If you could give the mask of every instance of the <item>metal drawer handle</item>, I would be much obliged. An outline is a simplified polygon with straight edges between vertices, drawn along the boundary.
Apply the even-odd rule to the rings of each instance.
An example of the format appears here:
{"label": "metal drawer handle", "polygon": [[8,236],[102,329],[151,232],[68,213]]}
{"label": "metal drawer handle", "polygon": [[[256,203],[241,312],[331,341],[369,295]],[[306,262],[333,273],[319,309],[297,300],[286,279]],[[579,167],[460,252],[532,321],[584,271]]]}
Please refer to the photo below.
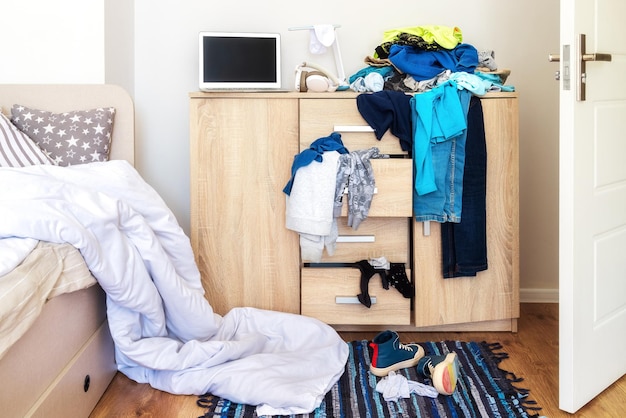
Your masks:
{"label": "metal drawer handle", "polygon": [[[336,304],[360,304],[360,302],[357,297],[340,296],[336,296],[335,301]],[[376,298],[377,297],[373,296],[371,298],[371,302],[372,304],[376,304]]]}
{"label": "metal drawer handle", "polygon": [[335,125],[333,129],[334,131],[339,132],[374,132],[374,129],[370,127],[372,126],[366,125]]}

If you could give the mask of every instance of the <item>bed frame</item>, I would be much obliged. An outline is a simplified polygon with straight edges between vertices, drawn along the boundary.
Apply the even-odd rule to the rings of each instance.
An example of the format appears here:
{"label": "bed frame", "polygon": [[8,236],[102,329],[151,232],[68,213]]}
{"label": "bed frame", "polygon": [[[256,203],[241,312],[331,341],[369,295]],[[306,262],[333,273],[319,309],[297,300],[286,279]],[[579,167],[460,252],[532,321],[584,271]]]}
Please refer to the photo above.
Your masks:
{"label": "bed frame", "polygon": [[[86,289],[56,297],[47,302],[40,316],[29,330],[0,360],[0,404],[2,408],[0,415],[8,417],[88,417],[116,373],[113,344],[106,319],[105,294],[97,284]],[[99,107],[113,107],[117,110],[114,122],[110,159],[125,159],[134,165],[134,108],[132,99],[121,87],[111,85],[0,85],[0,110],[8,116],[13,103],[57,113],[74,110],[86,110]]]}

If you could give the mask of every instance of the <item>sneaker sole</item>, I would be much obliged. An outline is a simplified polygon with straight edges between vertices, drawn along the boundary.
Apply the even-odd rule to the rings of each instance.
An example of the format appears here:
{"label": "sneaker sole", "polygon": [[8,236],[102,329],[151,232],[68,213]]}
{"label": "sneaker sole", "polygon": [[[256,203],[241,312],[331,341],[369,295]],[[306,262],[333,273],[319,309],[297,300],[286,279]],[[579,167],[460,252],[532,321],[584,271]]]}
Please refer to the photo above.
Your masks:
{"label": "sneaker sole", "polygon": [[455,392],[458,376],[458,365],[456,353],[449,353],[443,361],[435,366],[432,375],[432,381],[434,386],[440,394],[446,395],[450,395]]}
{"label": "sneaker sole", "polygon": [[413,358],[400,362],[396,363],[384,368],[379,368],[375,367],[370,364],[370,372],[376,376],[380,377],[384,377],[388,375],[392,371],[396,371],[403,368],[407,368],[416,366],[419,361],[425,354],[424,349],[419,345],[417,346],[419,347],[418,351]]}

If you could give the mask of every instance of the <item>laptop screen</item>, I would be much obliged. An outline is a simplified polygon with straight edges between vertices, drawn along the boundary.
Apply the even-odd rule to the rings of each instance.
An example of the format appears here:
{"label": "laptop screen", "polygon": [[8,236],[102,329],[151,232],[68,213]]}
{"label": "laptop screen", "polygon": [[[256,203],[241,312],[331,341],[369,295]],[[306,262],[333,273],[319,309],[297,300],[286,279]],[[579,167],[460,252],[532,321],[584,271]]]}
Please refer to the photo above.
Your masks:
{"label": "laptop screen", "polygon": [[239,33],[217,32],[201,32],[199,42],[200,64],[199,73],[200,90],[227,89],[279,89],[281,85],[280,56],[280,35],[269,33]]}

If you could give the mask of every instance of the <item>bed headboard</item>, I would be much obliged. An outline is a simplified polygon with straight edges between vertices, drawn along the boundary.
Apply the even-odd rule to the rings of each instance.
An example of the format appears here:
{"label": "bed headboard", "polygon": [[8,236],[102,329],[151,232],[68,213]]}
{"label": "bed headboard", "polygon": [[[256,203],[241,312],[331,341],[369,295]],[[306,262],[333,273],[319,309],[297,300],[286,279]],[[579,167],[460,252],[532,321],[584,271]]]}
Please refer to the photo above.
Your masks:
{"label": "bed headboard", "polygon": [[19,84],[0,84],[0,110],[6,115],[10,115],[11,107],[15,104],[21,104],[29,107],[58,113],[76,110],[87,110],[99,107],[115,107],[116,113],[113,128],[110,159],[124,159],[134,165],[134,105],[131,97],[124,89],[116,85],[98,84],[49,84],[41,85]]}

